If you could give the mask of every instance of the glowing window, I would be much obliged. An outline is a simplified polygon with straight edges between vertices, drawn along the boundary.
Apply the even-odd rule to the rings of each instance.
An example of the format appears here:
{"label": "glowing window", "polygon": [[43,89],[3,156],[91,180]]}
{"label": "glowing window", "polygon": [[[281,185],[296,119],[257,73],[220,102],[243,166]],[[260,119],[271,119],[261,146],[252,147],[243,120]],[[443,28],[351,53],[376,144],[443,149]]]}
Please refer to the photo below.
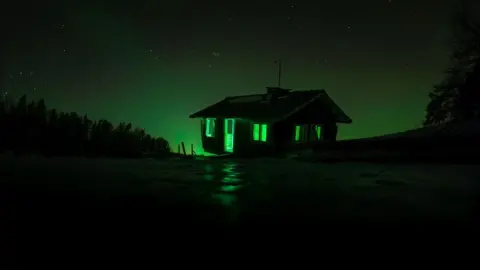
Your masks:
{"label": "glowing window", "polygon": [[261,141],[266,142],[267,140],[267,124],[262,124],[261,127],[261,134],[260,132],[261,137]]}
{"label": "glowing window", "polygon": [[267,141],[268,125],[266,124],[253,124],[253,140],[256,141],[260,141],[265,142]]}
{"label": "glowing window", "polygon": [[214,137],[215,135],[215,119],[213,118],[206,118],[205,125],[205,133],[206,137]]}
{"label": "glowing window", "polygon": [[225,119],[225,123],[224,125],[225,129],[224,140],[225,151],[228,152],[233,152],[234,148],[234,135],[235,127],[234,129],[235,123],[235,119]]}
{"label": "glowing window", "polygon": [[300,140],[301,126],[297,125],[296,127],[295,125],[295,141],[299,141]]}
{"label": "glowing window", "polygon": [[320,140],[321,138],[321,126],[319,125],[318,124],[315,128],[317,136],[317,139]]}
{"label": "glowing window", "polygon": [[254,124],[253,127],[253,139],[254,141],[258,141],[260,137],[260,125],[258,124]]}

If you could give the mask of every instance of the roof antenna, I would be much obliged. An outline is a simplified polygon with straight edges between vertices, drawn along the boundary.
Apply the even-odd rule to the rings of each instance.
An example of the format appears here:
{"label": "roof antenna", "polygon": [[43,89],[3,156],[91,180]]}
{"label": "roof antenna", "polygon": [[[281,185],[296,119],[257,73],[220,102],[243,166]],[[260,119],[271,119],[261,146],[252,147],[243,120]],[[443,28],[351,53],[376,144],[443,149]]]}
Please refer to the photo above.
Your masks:
{"label": "roof antenna", "polygon": [[278,64],[278,88],[281,88],[281,83],[282,67],[282,61],[281,59],[277,61],[274,62]]}

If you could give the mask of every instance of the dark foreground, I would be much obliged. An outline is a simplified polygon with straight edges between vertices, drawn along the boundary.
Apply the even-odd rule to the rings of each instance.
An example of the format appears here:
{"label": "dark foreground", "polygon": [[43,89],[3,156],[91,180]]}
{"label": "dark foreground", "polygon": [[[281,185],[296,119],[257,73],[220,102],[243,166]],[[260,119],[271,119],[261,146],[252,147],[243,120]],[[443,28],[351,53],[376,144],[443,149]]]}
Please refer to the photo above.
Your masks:
{"label": "dark foreground", "polygon": [[80,238],[87,235],[106,234],[118,235],[169,232],[169,230],[183,230],[185,234],[204,234],[206,229],[219,231],[234,228],[275,230],[289,226],[301,225],[303,229],[326,225],[375,226],[414,226],[449,225],[476,226],[480,184],[480,169],[473,165],[414,165],[359,163],[338,163],[334,164],[306,163],[290,160],[262,159],[238,161],[230,160],[197,161],[193,160],[160,161],[154,160],[122,160],[67,158],[61,159],[28,157],[22,158],[2,157],[0,164],[1,219],[11,236],[46,237],[73,235]]}

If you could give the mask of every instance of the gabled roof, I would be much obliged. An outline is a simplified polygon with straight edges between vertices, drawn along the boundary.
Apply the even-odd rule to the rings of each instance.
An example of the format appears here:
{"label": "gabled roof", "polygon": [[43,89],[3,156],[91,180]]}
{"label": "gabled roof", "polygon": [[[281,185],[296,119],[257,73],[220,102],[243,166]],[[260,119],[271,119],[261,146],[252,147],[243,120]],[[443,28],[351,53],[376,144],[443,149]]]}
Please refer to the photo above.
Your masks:
{"label": "gabled roof", "polygon": [[351,123],[352,121],[328,95],[325,90],[307,90],[305,91],[292,91],[278,97],[271,101],[271,94],[260,94],[237,96],[228,97],[191,115],[190,118],[205,118],[209,117],[216,118],[240,118],[254,120],[262,120],[270,122],[274,122],[282,120],[305,107],[312,102],[319,100],[324,104],[330,108],[338,123]]}

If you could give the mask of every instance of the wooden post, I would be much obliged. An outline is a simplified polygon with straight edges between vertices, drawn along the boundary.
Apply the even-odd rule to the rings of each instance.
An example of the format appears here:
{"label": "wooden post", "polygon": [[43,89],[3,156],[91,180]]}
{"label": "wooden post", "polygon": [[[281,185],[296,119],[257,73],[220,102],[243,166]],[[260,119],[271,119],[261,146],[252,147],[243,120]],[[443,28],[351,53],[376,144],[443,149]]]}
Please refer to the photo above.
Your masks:
{"label": "wooden post", "polygon": [[191,152],[192,156],[196,156],[196,152],[194,151],[193,144],[191,144]]}
{"label": "wooden post", "polygon": [[279,60],[278,63],[278,88],[282,87],[281,86],[281,82],[282,70],[282,60]]}
{"label": "wooden post", "polygon": [[180,148],[180,144],[178,144],[178,146],[177,153],[180,154],[181,152]]}
{"label": "wooden post", "polygon": [[183,153],[186,157],[187,154],[186,153],[184,142],[181,142]]}

